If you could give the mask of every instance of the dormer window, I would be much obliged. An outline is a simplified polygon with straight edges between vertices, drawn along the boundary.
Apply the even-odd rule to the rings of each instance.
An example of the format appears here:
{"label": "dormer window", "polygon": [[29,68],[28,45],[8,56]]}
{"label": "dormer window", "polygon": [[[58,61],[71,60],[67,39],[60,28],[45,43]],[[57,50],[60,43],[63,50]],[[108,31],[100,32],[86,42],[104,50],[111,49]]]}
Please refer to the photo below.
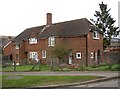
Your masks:
{"label": "dormer window", "polygon": [[37,44],[37,39],[35,38],[30,38],[29,40],[29,44]]}
{"label": "dormer window", "polygon": [[55,37],[53,36],[51,37],[49,37],[48,40],[48,46],[54,46],[55,44]]}
{"label": "dormer window", "polygon": [[99,39],[99,33],[96,31],[94,31],[93,34],[93,39]]}

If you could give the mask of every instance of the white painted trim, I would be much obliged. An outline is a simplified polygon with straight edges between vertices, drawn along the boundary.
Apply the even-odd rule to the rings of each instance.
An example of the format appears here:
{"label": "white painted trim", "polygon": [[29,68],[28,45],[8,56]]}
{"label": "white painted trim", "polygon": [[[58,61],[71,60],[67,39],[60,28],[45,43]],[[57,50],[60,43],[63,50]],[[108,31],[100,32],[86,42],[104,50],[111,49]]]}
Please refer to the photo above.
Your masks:
{"label": "white painted trim", "polygon": [[[76,54],[76,58],[79,59],[81,59],[82,55],[80,52],[77,52]],[[80,57],[77,56],[80,55]]]}
{"label": "white painted trim", "polygon": [[46,58],[46,50],[42,50],[42,58]]}
{"label": "white painted trim", "polygon": [[13,41],[11,41],[7,43],[3,48],[5,48]]}
{"label": "white painted trim", "polygon": [[92,51],[91,54],[91,59],[94,58],[94,55]]}

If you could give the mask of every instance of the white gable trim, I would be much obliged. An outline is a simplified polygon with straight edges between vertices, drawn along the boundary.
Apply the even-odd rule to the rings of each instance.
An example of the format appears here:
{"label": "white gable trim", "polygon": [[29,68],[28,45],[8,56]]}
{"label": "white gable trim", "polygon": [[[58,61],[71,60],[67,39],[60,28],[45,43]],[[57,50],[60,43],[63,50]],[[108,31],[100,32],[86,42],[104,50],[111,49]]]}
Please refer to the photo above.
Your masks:
{"label": "white gable trim", "polygon": [[11,41],[7,43],[3,48],[5,48],[13,41]]}

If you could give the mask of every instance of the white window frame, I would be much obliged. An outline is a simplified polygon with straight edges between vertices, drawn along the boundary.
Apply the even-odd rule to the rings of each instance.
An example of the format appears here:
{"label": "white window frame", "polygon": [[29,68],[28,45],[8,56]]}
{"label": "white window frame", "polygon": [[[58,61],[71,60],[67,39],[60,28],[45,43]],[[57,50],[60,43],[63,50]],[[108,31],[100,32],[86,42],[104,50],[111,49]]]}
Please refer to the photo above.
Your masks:
{"label": "white window frame", "polygon": [[[82,55],[80,52],[77,52],[76,54],[76,58],[79,59],[81,59]],[[78,56],[79,54],[80,56],[81,57]]]}
{"label": "white window frame", "polygon": [[99,39],[99,32],[97,31],[93,31],[93,39]]}
{"label": "white window frame", "polygon": [[38,53],[36,52],[30,52],[29,54],[31,55],[29,56],[31,60],[32,59],[39,59],[35,57],[36,54],[38,58]]}
{"label": "white window frame", "polygon": [[42,50],[42,58],[46,58],[46,50]]}
{"label": "white window frame", "polygon": [[93,58],[94,58],[94,53],[92,51],[90,57]]}
{"label": "white window frame", "polygon": [[37,39],[35,38],[30,38],[29,40],[29,44],[37,44]]}
{"label": "white window frame", "polygon": [[19,45],[15,45],[15,48],[18,49],[19,49]]}
{"label": "white window frame", "polygon": [[48,46],[53,46],[51,47],[55,46],[55,38],[56,37],[52,36],[48,38]]}

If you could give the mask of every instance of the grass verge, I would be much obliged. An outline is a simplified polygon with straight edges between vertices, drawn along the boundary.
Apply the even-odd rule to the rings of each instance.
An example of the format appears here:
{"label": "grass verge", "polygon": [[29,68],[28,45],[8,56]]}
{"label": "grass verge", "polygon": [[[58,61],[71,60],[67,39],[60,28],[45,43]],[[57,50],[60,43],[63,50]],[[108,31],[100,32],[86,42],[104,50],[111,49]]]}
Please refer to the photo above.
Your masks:
{"label": "grass verge", "polygon": [[[103,65],[88,67],[82,67],[77,69],[63,68],[64,71],[85,71],[83,70],[92,71],[120,71],[120,64],[113,64],[113,65],[110,69],[109,66],[111,65],[105,64],[107,65]],[[23,65],[21,66],[16,66],[16,71],[30,71],[34,65]],[[32,70],[33,71],[51,71],[49,66],[45,65],[40,65],[40,70],[39,69],[39,65],[36,65],[37,66],[33,69],[35,70]],[[13,66],[9,66],[1,69],[3,70],[1,71],[5,72],[9,72],[14,71],[14,67]],[[57,71],[61,71],[58,67],[56,70]]]}
{"label": "grass verge", "polygon": [[5,87],[26,87],[30,86],[28,87],[39,86],[54,85],[59,84],[74,83],[76,83],[84,81],[96,79],[101,78],[103,77],[93,76],[32,76],[18,75],[3,75],[2,82],[2,86]]}
{"label": "grass verge", "polygon": [[[21,65],[21,66],[20,65],[19,66],[16,66],[16,71],[31,71],[32,68],[33,68],[34,65]],[[39,65],[36,65],[36,66],[33,71],[47,71],[50,70],[49,66],[46,65],[40,65],[40,68],[39,68]],[[8,67],[2,68],[2,70],[3,72],[11,72],[14,71],[14,66],[8,66]],[[40,70],[39,70],[40,69]]]}

